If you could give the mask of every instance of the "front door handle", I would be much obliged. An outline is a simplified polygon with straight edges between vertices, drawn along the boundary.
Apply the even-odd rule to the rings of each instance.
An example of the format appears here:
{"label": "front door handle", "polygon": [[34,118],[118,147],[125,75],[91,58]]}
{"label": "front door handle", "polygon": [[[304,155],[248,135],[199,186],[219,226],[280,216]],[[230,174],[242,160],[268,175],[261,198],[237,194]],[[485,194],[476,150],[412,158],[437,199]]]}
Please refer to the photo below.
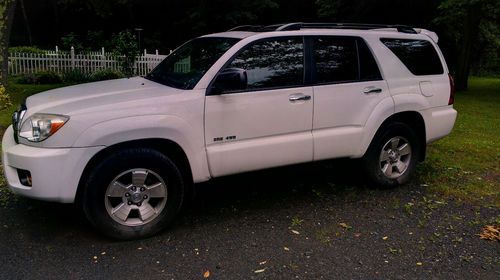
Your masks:
{"label": "front door handle", "polygon": [[289,101],[292,102],[302,101],[306,101],[311,99],[311,97],[310,95],[300,94],[294,94],[289,96]]}
{"label": "front door handle", "polygon": [[383,89],[371,86],[366,88],[363,91],[364,94],[381,93]]}

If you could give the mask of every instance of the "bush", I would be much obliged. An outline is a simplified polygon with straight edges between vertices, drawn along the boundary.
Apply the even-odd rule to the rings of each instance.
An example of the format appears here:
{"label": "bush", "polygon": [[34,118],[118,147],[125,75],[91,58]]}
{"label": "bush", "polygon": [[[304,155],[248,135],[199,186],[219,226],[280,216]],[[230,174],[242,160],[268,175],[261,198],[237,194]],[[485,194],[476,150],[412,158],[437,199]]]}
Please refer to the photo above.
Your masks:
{"label": "bush", "polygon": [[35,47],[27,46],[20,46],[16,47],[10,47],[9,49],[9,53],[20,53],[37,54],[44,54],[48,51]]}
{"label": "bush", "polygon": [[62,78],[64,82],[69,83],[83,83],[88,82],[92,79],[90,79],[90,75],[80,70],[76,69],[72,70],[69,70],[63,73]]}
{"label": "bush", "polygon": [[11,106],[12,106],[12,103],[10,97],[7,93],[6,89],[1,83],[0,85],[0,110],[2,110]]}
{"label": "bush", "polygon": [[34,73],[30,73],[22,75],[21,77],[16,80],[20,84],[56,84],[61,83],[63,82],[61,77],[58,73],[51,71],[39,71],[41,72]]}
{"label": "bush", "polygon": [[90,75],[90,80],[93,81],[99,81],[115,79],[124,78],[125,76],[123,73],[109,69],[104,69],[106,70],[100,70],[95,72]]}
{"label": "bush", "polygon": [[36,78],[34,73],[26,73],[28,74],[23,74],[17,78],[17,83],[22,84],[35,84],[36,82]]}
{"label": "bush", "polygon": [[40,71],[35,74],[36,83],[39,84],[56,84],[61,83],[63,82],[61,77],[58,73],[51,71]]}

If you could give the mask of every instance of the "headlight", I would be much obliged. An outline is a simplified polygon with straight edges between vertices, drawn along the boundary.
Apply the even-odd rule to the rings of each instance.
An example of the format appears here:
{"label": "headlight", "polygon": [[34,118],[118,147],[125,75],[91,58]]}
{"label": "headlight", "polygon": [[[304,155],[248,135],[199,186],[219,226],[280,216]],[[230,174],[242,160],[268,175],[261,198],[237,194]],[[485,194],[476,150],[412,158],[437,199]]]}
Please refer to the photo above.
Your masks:
{"label": "headlight", "polygon": [[46,114],[35,114],[31,116],[31,117],[24,121],[19,132],[19,136],[28,140],[32,142],[40,142],[46,139],[52,135],[60,129],[69,119],[69,117],[60,115]]}

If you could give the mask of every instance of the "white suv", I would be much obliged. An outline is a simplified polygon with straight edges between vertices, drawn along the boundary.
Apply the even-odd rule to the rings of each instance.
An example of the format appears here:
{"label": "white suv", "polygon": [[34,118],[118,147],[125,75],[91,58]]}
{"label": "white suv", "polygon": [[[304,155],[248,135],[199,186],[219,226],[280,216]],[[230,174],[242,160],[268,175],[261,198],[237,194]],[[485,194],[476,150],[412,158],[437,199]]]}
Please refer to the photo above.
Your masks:
{"label": "white suv", "polygon": [[438,47],[436,34],[427,30],[400,26],[293,23],[266,27],[244,26],[225,32],[203,36],[187,42],[172,53],[147,76],[86,84],[57,89],[31,96],[13,118],[13,123],[3,137],[3,163],[8,184],[14,193],[38,199],[80,204],[91,223],[107,235],[122,239],[142,237],[156,233],[170,223],[179,210],[186,194],[195,183],[226,175],[260,169],[341,157],[362,158],[367,176],[378,186],[393,187],[407,182],[418,162],[425,158],[426,144],[445,136],[452,130],[457,114],[453,107],[453,84],[444,59]]}

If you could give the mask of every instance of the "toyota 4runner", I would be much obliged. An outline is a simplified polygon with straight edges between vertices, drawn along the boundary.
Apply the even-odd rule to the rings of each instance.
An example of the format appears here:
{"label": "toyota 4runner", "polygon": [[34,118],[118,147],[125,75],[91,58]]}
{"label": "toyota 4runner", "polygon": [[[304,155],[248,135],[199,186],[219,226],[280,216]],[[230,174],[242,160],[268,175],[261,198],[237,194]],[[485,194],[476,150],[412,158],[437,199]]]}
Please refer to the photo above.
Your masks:
{"label": "toyota 4runner", "polygon": [[10,189],[17,194],[37,199],[79,204],[92,224],[105,234],[119,239],[130,239],[152,235],[168,225],[178,212],[189,189],[194,183],[206,181],[211,178],[248,171],[333,158],[361,158],[366,175],[376,186],[391,187],[406,183],[420,161],[424,160],[427,144],[449,134],[453,127],[457,113],[453,108],[454,94],[453,82],[437,44],[438,38],[434,32],[405,26],[347,24],[294,23],[282,25],[237,27],[229,31],[195,38],[176,49],[147,76],[92,83],[56,89],[31,96],[13,116],[13,125],[8,128],[3,137],[3,167]]}

